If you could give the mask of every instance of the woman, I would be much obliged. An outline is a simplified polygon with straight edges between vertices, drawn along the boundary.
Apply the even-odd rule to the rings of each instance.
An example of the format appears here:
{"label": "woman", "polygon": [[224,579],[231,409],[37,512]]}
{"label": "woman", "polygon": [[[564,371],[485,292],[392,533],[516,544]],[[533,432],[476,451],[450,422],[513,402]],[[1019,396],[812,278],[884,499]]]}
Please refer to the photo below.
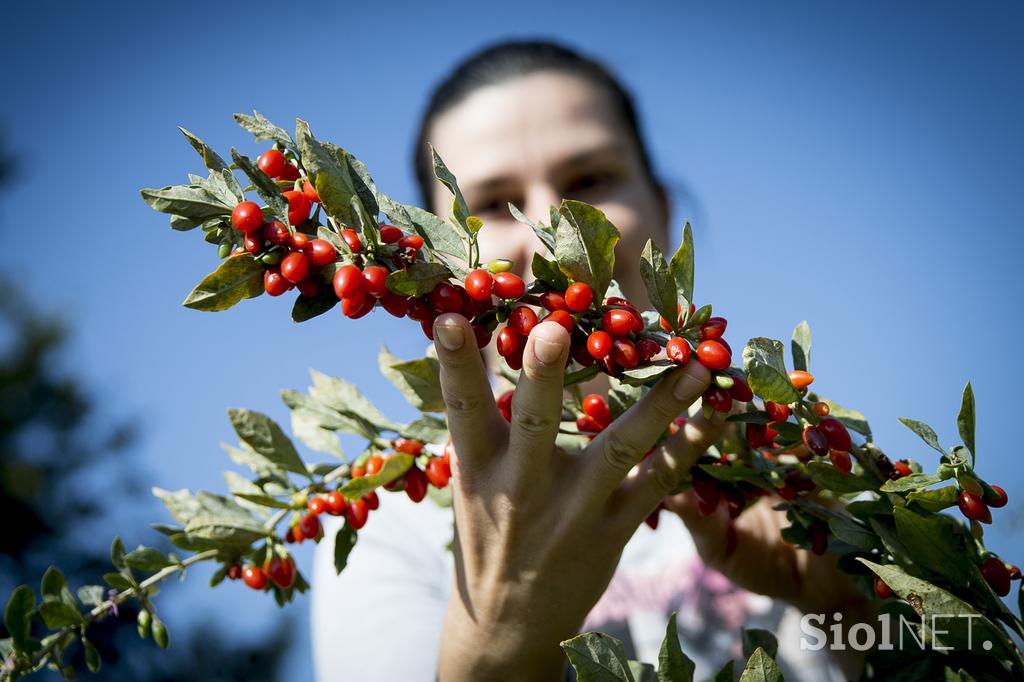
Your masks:
{"label": "woman", "polygon": [[[539,324],[530,335],[508,425],[499,415],[470,327],[459,315],[441,315],[433,328],[454,448],[454,540],[447,511],[389,496],[364,531],[343,575],[334,577],[330,542],[320,544],[314,578],[313,630],[317,672],[321,679],[396,680],[560,680],[567,664],[558,643],[584,629],[599,629],[623,640],[630,655],[655,661],[668,615],[677,610],[684,650],[698,662],[697,676],[707,676],[738,652],[737,636],[743,626],[775,630],[780,640],[779,661],[789,679],[820,679],[858,674],[861,661],[800,651],[799,612],[844,613],[846,624],[869,619],[872,609],[828,559],[785,545],[778,534],[787,523],[766,499],[743,514],[730,530],[728,516],[701,517],[690,494],[664,499],[676,520],[666,517],[656,533],[641,523],[721,432],[721,416],[706,421],[698,415],[641,463],[641,458],[673,418],[687,411],[709,383],[709,373],[695,361],[675,371],[575,457],[554,449],[562,396],[561,371],[568,348],[568,334],[557,324]],[[629,95],[601,66],[552,43],[507,43],[482,51],[459,66],[435,91],[422,122],[414,159],[425,206],[444,216],[451,197],[432,177],[426,143],[430,141],[457,175],[471,211],[486,222],[480,239],[484,258],[507,257],[523,270],[539,245],[533,233],[510,217],[508,201],[539,220],[566,197],[598,206],[623,234],[616,257],[616,277],[630,298],[646,301],[636,263],[648,237],[667,245],[669,207],[665,190],[654,174]]]}

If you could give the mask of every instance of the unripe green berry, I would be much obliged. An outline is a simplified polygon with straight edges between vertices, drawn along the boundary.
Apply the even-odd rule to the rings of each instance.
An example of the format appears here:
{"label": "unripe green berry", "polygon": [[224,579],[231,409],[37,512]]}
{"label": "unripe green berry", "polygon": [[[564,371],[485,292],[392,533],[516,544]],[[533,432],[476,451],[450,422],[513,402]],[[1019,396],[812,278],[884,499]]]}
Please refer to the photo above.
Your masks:
{"label": "unripe green berry", "polygon": [[506,259],[495,259],[488,264],[487,268],[492,273],[497,273],[510,271],[514,265],[513,261]]}

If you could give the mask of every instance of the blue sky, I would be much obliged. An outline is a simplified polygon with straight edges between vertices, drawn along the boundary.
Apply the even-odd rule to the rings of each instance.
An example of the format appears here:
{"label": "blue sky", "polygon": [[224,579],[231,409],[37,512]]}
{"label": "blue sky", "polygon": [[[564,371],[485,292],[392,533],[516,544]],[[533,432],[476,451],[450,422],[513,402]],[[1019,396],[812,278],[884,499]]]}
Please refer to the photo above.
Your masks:
{"label": "blue sky", "polygon": [[[376,352],[382,339],[403,358],[422,353],[417,326],[376,315],[354,324],[334,314],[297,327],[288,320],[288,302],[262,299],[217,316],[186,310],[179,303],[192,285],[215,266],[215,255],[196,233],[176,234],[138,198],[139,187],[179,183],[201,164],[174,127],[183,124],[224,153],[233,145],[252,155],[260,150],[230,119],[233,112],[257,109],[286,128],[301,115],[321,138],[338,142],[364,160],[385,192],[410,203],[416,200],[409,158],[415,124],[429,88],[460,56],[493,39],[516,36],[553,36],[605,60],[635,92],[657,166],[676,190],[677,218],[695,219],[698,298],[728,317],[734,347],[753,335],[787,339],[794,324],[808,318],[814,335],[813,365],[822,392],[869,415],[879,444],[893,455],[935,460],[895,418],[904,415],[932,423],[945,443],[953,443],[961,389],[970,378],[978,399],[980,472],[1009,490],[1011,501],[989,536],[994,549],[1008,551],[1020,535],[1024,477],[1017,463],[1016,400],[1021,378],[1013,347],[1021,335],[1019,261],[1024,223],[1020,202],[1024,173],[1024,8],[1010,3],[845,4],[631,3],[628,9],[603,10],[594,3],[519,2],[481,10],[482,4],[324,3],[315,16],[311,5],[207,2],[108,4],[38,2],[8,6],[0,33],[4,90],[0,119],[22,171],[0,203],[0,265],[42,307],[66,318],[74,330],[68,363],[95,387],[107,414],[136,416],[143,434],[137,457],[147,480],[163,487],[222,488],[220,473],[227,463],[217,444],[232,437],[224,409],[241,405],[286,418],[278,389],[306,387],[308,367],[350,378],[381,403],[397,396],[376,374]],[[245,631],[270,626],[274,606],[231,585],[216,595]],[[288,660],[288,679],[309,679],[305,599],[289,608],[301,623],[300,640]],[[173,614],[180,619],[216,617],[198,609],[207,589],[196,579],[177,591]],[[153,538],[143,527],[110,528],[134,542]],[[45,249],[44,238],[66,246]]]}

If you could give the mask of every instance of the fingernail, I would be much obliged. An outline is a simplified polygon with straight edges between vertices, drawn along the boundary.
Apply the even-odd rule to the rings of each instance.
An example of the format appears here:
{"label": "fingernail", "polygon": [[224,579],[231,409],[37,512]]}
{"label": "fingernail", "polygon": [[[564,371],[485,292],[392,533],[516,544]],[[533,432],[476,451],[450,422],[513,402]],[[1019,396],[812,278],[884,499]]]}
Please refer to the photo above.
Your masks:
{"label": "fingernail", "polygon": [[464,335],[461,327],[444,323],[438,326],[435,330],[435,338],[446,350],[453,351],[460,349],[464,344]]}
{"label": "fingernail", "polygon": [[680,400],[685,400],[702,393],[706,389],[707,382],[691,373],[689,363],[676,379],[673,389],[673,395]]}
{"label": "fingernail", "polygon": [[548,323],[542,322],[533,333],[534,339],[534,354],[541,363],[547,365],[557,362],[561,357],[567,335],[563,328],[556,323]]}

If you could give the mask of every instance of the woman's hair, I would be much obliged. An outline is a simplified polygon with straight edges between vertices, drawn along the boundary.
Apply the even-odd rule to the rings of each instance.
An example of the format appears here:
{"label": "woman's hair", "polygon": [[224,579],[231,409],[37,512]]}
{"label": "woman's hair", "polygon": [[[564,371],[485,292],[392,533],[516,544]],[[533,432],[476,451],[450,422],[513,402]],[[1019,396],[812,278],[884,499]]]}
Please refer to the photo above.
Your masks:
{"label": "woman's hair", "polygon": [[655,188],[661,192],[663,186],[654,173],[647,147],[644,142],[632,96],[604,66],[566,47],[550,41],[506,41],[487,47],[463,61],[434,88],[421,119],[413,153],[416,178],[424,207],[430,207],[434,177],[427,136],[431,126],[438,117],[463,101],[480,88],[542,71],[555,71],[581,78],[606,92],[635,142],[645,174]]}

